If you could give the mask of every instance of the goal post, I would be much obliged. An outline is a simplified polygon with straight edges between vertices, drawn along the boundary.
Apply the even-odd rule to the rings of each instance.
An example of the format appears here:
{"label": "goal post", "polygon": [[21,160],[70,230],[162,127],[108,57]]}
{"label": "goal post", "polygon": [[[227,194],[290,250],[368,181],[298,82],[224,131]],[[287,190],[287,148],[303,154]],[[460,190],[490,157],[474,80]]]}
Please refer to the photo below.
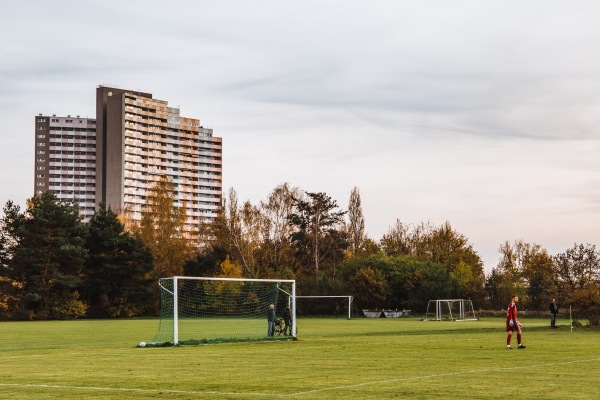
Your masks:
{"label": "goal post", "polygon": [[437,300],[429,300],[424,321],[433,320],[438,321],[447,320],[454,321],[477,320],[473,306],[472,301],[464,299],[439,299]]}
{"label": "goal post", "polygon": [[349,295],[333,295],[329,296],[325,295],[308,295],[304,296],[299,294],[295,299],[320,299],[324,300],[329,299],[339,299],[344,302],[344,306],[347,301],[347,319],[351,319],[352,302],[354,297]]}
{"label": "goal post", "polygon": [[268,312],[272,303],[274,305],[276,318],[281,319],[286,306],[290,304],[291,324],[291,337],[296,338],[296,327],[295,280],[198,277],[175,276],[168,278],[161,278],[158,283],[160,291],[160,318],[158,330],[154,339],[148,345],[160,346],[233,341],[246,341],[270,339],[283,339],[287,336],[273,336],[268,322]]}

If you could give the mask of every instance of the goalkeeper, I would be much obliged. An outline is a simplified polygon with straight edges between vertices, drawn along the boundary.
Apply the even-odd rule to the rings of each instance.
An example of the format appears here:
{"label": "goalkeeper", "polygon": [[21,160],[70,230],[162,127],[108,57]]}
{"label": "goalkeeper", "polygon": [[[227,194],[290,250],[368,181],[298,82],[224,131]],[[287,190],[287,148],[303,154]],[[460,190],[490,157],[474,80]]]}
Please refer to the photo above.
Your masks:
{"label": "goalkeeper", "polygon": [[522,344],[522,335],[521,324],[518,319],[516,303],[517,305],[519,298],[517,295],[514,295],[511,300],[507,308],[506,329],[508,333],[507,340],[507,349],[512,349],[511,345],[511,341],[513,332],[517,332],[518,349],[524,349],[527,347]]}

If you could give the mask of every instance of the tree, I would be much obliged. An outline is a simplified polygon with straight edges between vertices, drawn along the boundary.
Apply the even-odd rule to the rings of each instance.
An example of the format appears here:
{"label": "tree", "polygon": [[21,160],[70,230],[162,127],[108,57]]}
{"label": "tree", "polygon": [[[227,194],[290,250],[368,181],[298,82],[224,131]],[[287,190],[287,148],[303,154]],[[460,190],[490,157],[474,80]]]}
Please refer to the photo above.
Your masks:
{"label": "tree", "polygon": [[11,279],[19,283],[19,296],[20,302],[18,312],[20,317],[31,319],[52,319],[75,318],[85,315],[86,306],[79,298],[78,287],[81,282],[82,270],[88,253],[84,247],[86,230],[80,219],[78,207],[69,203],[59,203],[52,192],[45,192],[40,195],[28,200],[28,206],[23,220],[17,230],[19,244],[10,263],[9,273]]}
{"label": "tree", "polygon": [[523,277],[527,283],[528,308],[541,310],[546,308],[550,299],[555,296],[556,285],[555,284],[554,265],[553,258],[540,246],[535,244],[528,248],[523,260]]}
{"label": "tree", "polygon": [[521,302],[529,308],[536,309],[545,309],[549,300],[555,296],[556,282],[554,271],[554,260],[541,245],[534,243],[527,243],[520,239],[511,244],[508,240],[500,246],[499,251],[502,256],[497,267],[493,272],[495,276],[488,278],[487,285],[495,285],[496,289],[486,288],[489,298],[494,292],[503,294],[504,298],[496,300],[504,303],[513,295],[517,295],[523,298]]}
{"label": "tree", "polygon": [[511,283],[507,283],[505,274],[501,270],[499,267],[495,267],[486,278],[485,285],[485,307],[495,309],[501,309],[506,305],[505,303],[510,299],[513,292],[511,281]]}
{"label": "tree", "polygon": [[483,301],[483,290],[485,277],[482,260],[464,235],[454,230],[448,221],[436,228],[429,223],[422,223],[415,226],[405,225],[398,219],[396,223],[382,239],[381,246],[385,254],[397,256],[402,255],[410,255],[423,262],[442,265],[448,270],[450,278],[448,285],[452,297],[469,298],[475,301]]}
{"label": "tree", "polygon": [[14,255],[14,253],[18,245],[18,235],[17,230],[24,220],[24,215],[20,211],[20,207],[9,200],[3,208],[3,216],[0,220],[0,277],[3,271],[7,268]]}
{"label": "tree", "polygon": [[575,314],[587,318],[590,326],[600,326],[600,284],[596,283],[588,283],[575,292],[570,297],[570,301],[572,302]]}
{"label": "tree", "polygon": [[348,218],[347,229],[351,252],[354,256],[359,252],[365,239],[365,220],[363,214],[359,189],[355,186],[351,192],[348,209]]}
{"label": "tree", "polygon": [[350,282],[353,293],[355,293],[355,300],[356,306],[362,309],[382,309],[385,305],[386,300],[389,294],[389,289],[386,280],[381,271],[375,270],[369,267],[367,267],[358,269],[357,274],[352,277]]}
{"label": "tree", "polygon": [[390,227],[387,234],[384,234],[380,242],[380,245],[384,253],[389,256],[410,255],[416,255],[416,245],[415,240],[419,236],[415,237],[416,230],[411,231],[411,226],[403,224],[399,219],[397,219],[394,226]]}
{"label": "tree", "polygon": [[127,232],[115,213],[102,202],[88,224],[89,233],[86,242],[89,255],[86,263],[85,274],[81,287],[82,297],[90,304],[89,315],[100,317],[129,317],[144,314],[148,307],[149,287],[150,282],[146,276],[152,271],[153,263],[151,250],[138,235]]}
{"label": "tree", "polygon": [[526,292],[527,288],[526,282],[523,277],[523,260],[527,244],[523,241],[515,241],[513,246],[508,240],[499,246],[498,252],[502,255],[495,270],[495,284],[500,285],[496,290],[506,297],[503,299],[498,299],[502,304],[512,297],[513,295],[517,295],[521,298],[523,303],[527,302]]}
{"label": "tree", "polygon": [[574,244],[574,246],[563,253],[560,253],[554,257],[555,265],[555,272],[558,282],[560,297],[565,298],[574,292],[597,279],[600,273],[600,254],[596,249],[595,245]]}
{"label": "tree", "polygon": [[598,280],[600,276],[600,254],[594,245],[573,244],[575,245],[564,253],[560,253],[554,257],[555,265],[555,269],[559,291],[559,297],[564,299],[572,305],[577,314],[588,318],[591,325],[599,326],[600,322],[600,284]]}
{"label": "tree", "polygon": [[291,236],[292,245],[295,247],[297,255],[303,258],[306,263],[314,264],[314,271],[318,272],[322,261],[340,260],[340,252],[348,247],[345,235],[339,232],[339,226],[343,221],[343,216],[347,213],[343,211],[335,211],[338,204],[323,192],[318,193],[306,192],[306,199],[294,198],[294,212],[290,217],[290,223],[295,229]]}
{"label": "tree", "polygon": [[157,279],[164,277],[182,275],[185,262],[192,256],[192,232],[187,231],[185,225],[187,220],[186,207],[177,207],[175,196],[175,185],[164,175],[150,190],[144,209],[138,232],[143,241],[151,248],[154,259],[154,267],[150,278]]}
{"label": "tree", "polygon": [[289,238],[293,230],[289,222],[289,220],[294,208],[294,198],[300,196],[300,191],[297,187],[292,187],[287,183],[283,183],[275,188],[269,195],[266,201],[260,203],[260,208],[263,221],[261,235],[261,253],[260,258],[272,271],[279,271],[291,268],[295,263]]}
{"label": "tree", "polygon": [[212,225],[214,240],[212,244],[213,248],[220,248],[225,249],[232,262],[240,264],[248,276],[253,277],[258,276],[260,267],[257,261],[256,257],[261,244],[261,233],[264,229],[263,226],[264,222],[259,208],[247,201],[240,205],[239,204],[237,193],[234,188],[230,188],[228,198],[224,199],[222,210]]}
{"label": "tree", "polygon": [[11,263],[19,243],[18,230],[24,219],[24,215],[20,211],[20,207],[9,200],[3,210],[3,215],[0,219],[0,318],[10,318],[13,311],[18,304],[20,298],[18,294],[22,288],[22,283],[11,277]]}

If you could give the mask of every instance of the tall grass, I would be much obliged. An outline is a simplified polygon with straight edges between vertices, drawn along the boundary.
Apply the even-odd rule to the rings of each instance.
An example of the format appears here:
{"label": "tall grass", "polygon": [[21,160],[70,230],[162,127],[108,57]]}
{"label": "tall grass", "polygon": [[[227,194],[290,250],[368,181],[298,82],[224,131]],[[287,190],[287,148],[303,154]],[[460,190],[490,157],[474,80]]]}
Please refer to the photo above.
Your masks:
{"label": "tall grass", "polygon": [[380,319],[359,318],[351,320],[302,318],[298,320],[299,333],[297,341],[251,342],[168,348],[135,348],[140,341],[149,341],[154,337],[159,321],[151,319],[30,322],[0,322],[0,399],[260,399],[283,398],[306,399],[503,399],[510,397],[522,399],[600,399],[600,332],[587,330],[572,331],[563,321],[560,329],[550,330],[546,319],[526,319],[524,329],[525,350],[505,350],[504,320],[492,318],[466,322],[423,322],[416,318]]}

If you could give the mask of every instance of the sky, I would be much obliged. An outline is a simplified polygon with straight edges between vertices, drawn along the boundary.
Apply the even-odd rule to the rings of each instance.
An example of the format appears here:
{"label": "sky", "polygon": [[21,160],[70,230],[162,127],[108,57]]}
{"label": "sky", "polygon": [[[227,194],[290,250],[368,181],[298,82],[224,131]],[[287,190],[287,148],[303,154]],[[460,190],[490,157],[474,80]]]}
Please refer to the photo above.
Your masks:
{"label": "sky", "polygon": [[308,192],[325,192],[346,210],[352,188],[359,187],[368,236],[377,241],[399,220],[406,224],[449,222],[456,231],[464,235],[483,260],[487,273],[498,264],[500,244],[517,240],[539,244],[551,254],[563,253],[577,243],[600,244],[600,2],[539,0],[519,1],[442,0],[420,1],[233,0],[229,1],[180,0],[28,1],[0,1],[0,206],[11,200],[22,207],[33,193],[34,117],[41,114],[95,116],[95,90],[98,84],[148,92],[180,109],[183,116],[197,118],[223,140],[223,190],[236,189],[239,199],[259,203],[278,185],[287,182]]}

